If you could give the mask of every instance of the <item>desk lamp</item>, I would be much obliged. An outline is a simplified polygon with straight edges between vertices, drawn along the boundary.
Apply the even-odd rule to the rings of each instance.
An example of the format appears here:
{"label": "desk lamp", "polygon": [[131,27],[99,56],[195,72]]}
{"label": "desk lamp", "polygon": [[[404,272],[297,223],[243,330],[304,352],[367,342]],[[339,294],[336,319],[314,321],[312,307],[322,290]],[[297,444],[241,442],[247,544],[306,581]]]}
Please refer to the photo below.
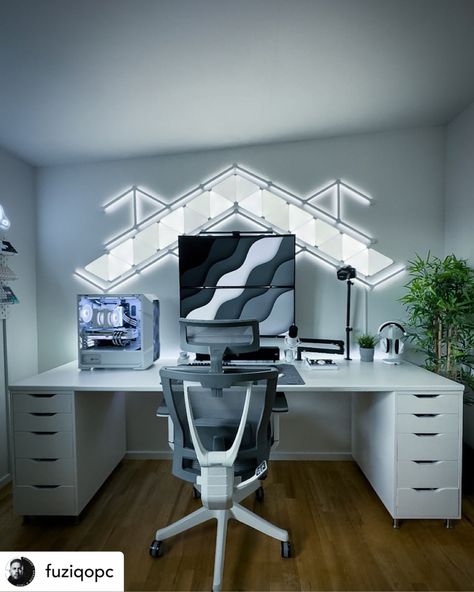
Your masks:
{"label": "desk lamp", "polygon": [[345,360],[351,360],[350,353],[350,336],[352,329],[350,325],[350,315],[351,293],[351,287],[354,283],[350,280],[356,277],[356,269],[349,265],[347,265],[342,267],[337,270],[337,278],[342,281],[347,281],[347,291],[346,314],[346,355]]}

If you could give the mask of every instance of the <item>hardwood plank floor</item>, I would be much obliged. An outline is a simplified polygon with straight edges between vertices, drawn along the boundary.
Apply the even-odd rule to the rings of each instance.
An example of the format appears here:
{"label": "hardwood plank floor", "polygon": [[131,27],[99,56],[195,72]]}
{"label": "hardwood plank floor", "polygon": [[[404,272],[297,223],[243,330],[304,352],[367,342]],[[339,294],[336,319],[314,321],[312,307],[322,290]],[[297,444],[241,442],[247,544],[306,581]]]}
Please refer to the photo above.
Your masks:
{"label": "hardwood plank floor", "polygon": [[[252,495],[244,504],[269,520],[289,530],[295,555],[289,560],[281,559],[280,543],[233,521],[229,524],[223,590],[474,590],[474,496],[463,496],[463,519],[455,523],[455,529],[445,529],[441,520],[406,520],[398,531],[393,529],[390,516],[354,462],[272,461],[265,485],[265,500],[259,503]],[[156,529],[166,525],[199,507],[200,501],[192,499],[190,485],[172,477],[170,461],[126,460],[120,464],[82,514],[80,524],[65,518],[35,518],[24,524],[12,510],[10,485],[0,490],[0,550],[122,550],[125,556],[126,591],[211,590],[214,555],[215,522],[210,522],[166,541],[164,557],[152,560],[147,551]]]}

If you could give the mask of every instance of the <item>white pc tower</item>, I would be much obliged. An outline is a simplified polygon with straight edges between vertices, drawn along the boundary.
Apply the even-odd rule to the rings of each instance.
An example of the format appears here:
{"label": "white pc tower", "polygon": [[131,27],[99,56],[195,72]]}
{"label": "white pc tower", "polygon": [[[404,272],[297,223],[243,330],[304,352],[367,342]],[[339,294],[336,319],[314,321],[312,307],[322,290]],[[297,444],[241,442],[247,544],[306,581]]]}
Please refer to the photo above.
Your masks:
{"label": "white pc tower", "polygon": [[141,370],[150,367],[159,356],[160,351],[159,330],[159,301],[155,296],[140,294],[108,295],[100,294],[85,294],[77,296],[78,337],[78,364],[80,369],[107,368],[124,368]]}

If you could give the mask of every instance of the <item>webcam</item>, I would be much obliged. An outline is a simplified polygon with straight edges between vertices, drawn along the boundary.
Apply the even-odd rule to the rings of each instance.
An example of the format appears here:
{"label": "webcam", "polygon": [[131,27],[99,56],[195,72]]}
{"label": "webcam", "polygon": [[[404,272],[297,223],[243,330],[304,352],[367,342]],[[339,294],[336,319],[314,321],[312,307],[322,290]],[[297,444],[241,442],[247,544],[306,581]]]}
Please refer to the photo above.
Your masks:
{"label": "webcam", "polygon": [[337,269],[337,278],[342,281],[352,279],[356,277],[356,270],[353,266],[348,265]]}

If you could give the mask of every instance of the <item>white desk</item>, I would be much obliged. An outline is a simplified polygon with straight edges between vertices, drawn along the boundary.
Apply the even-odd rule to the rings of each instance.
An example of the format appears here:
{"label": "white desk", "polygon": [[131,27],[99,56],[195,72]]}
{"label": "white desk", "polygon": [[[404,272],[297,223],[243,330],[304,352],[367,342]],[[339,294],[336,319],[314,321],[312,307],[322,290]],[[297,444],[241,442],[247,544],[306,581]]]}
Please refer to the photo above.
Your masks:
{"label": "white desk", "polygon": [[[400,366],[343,361],[337,371],[310,370],[301,362],[295,363],[306,385],[285,385],[278,388],[287,393],[291,414],[291,392],[352,392],[352,454],[393,518],[432,518],[455,519],[461,517],[461,471],[463,386],[407,363]],[[20,515],[78,515],[124,455],[126,450],[124,392],[161,392],[159,370],[162,365],[175,365],[175,360],[162,360],[146,371],[118,370],[80,371],[73,362],[10,385],[13,442],[14,508]]]}

